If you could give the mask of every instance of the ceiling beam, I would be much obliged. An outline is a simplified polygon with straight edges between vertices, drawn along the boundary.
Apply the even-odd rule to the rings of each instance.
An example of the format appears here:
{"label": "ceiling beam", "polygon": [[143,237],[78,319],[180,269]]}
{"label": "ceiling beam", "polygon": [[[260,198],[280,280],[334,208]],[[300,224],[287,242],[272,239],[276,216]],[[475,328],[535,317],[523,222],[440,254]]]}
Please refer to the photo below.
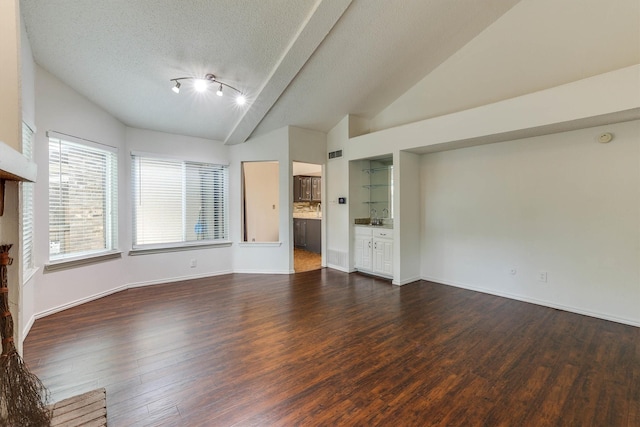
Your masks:
{"label": "ceiling beam", "polygon": [[256,96],[247,100],[251,105],[235,125],[225,140],[225,144],[230,145],[245,142],[296,76],[350,5],[353,0],[318,0],[314,9],[311,13],[278,61]]}

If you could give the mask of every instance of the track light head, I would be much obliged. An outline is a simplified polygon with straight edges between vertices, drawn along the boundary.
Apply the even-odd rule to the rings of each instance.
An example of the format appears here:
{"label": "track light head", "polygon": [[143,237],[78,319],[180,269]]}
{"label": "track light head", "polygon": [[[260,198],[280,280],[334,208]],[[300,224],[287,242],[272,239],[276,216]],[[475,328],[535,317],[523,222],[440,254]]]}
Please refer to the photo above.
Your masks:
{"label": "track light head", "polygon": [[193,84],[194,89],[198,92],[203,92],[207,89],[208,85],[208,81],[204,79],[194,79]]}
{"label": "track light head", "polygon": [[220,84],[218,90],[216,91],[216,95],[219,96],[223,96],[223,88],[222,84]]}
{"label": "track light head", "polygon": [[180,82],[176,81],[176,85],[172,88],[172,91],[176,93],[177,95],[180,91],[180,89],[181,85]]}

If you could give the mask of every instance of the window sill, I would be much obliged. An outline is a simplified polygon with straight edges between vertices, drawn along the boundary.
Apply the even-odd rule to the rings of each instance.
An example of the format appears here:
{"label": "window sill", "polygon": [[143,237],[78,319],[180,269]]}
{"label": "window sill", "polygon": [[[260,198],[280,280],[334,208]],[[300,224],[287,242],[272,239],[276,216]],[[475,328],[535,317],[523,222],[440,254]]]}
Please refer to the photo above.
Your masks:
{"label": "window sill", "polygon": [[278,247],[282,246],[282,242],[240,242],[237,246],[244,247]]}
{"label": "window sill", "polygon": [[227,247],[233,244],[229,241],[215,241],[217,242],[196,243],[192,243],[170,246],[158,246],[134,248],[129,251],[128,255],[132,256],[172,252],[193,250],[217,247]]}
{"label": "window sill", "polygon": [[96,255],[89,256],[78,258],[74,258],[52,261],[44,266],[44,272],[49,272],[67,269],[96,263],[121,257],[122,253],[121,251],[111,251],[109,252],[103,253]]}

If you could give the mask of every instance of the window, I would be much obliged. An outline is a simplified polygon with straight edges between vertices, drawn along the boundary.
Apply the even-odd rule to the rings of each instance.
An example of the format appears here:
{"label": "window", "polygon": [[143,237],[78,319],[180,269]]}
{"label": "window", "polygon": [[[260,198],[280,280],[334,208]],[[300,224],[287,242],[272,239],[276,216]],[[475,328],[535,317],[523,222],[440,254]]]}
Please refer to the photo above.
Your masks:
{"label": "window", "polygon": [[150,247],[170,247],[228,241],[227,201],[228,197],[228,167],[223,165],[156,158],[133,154],[132,160],[133,248]]}
{"label": "window", "polygon": [[[34,183],[30,182],[21,182],[21,206],[22,240],[21,244],[22,252],[22,268],[24,281],[28,278],[30,273],[34,267],[33,244],[34,204],[33,206]],[[23,122],[22,127],[22,153],[28,160],[33,160],[33,131],[27,124]]]}
{"label": "window", "polygon": [[75,258],[82,258],[100,255],[117,250],[117,161],[115,149],[95,143],[85,142],[72,142],[68,140],[69,136],[53,137],[54,133],[49,131],[49,254],[51,262]]}

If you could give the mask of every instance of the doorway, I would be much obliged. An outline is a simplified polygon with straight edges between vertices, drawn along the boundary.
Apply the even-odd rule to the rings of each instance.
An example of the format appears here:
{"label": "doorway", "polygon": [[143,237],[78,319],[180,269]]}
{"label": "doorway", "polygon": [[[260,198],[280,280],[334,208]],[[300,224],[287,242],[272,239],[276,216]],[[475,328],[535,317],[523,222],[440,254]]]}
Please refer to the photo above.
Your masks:
{"label": "doorway", "polygon": [[294,243],[293,256],[295,273],[314,270],[322,268],[321,243],[322,215],[321,197],[322,193],[322,165],[298,162],[293,162],[293,209]]}

